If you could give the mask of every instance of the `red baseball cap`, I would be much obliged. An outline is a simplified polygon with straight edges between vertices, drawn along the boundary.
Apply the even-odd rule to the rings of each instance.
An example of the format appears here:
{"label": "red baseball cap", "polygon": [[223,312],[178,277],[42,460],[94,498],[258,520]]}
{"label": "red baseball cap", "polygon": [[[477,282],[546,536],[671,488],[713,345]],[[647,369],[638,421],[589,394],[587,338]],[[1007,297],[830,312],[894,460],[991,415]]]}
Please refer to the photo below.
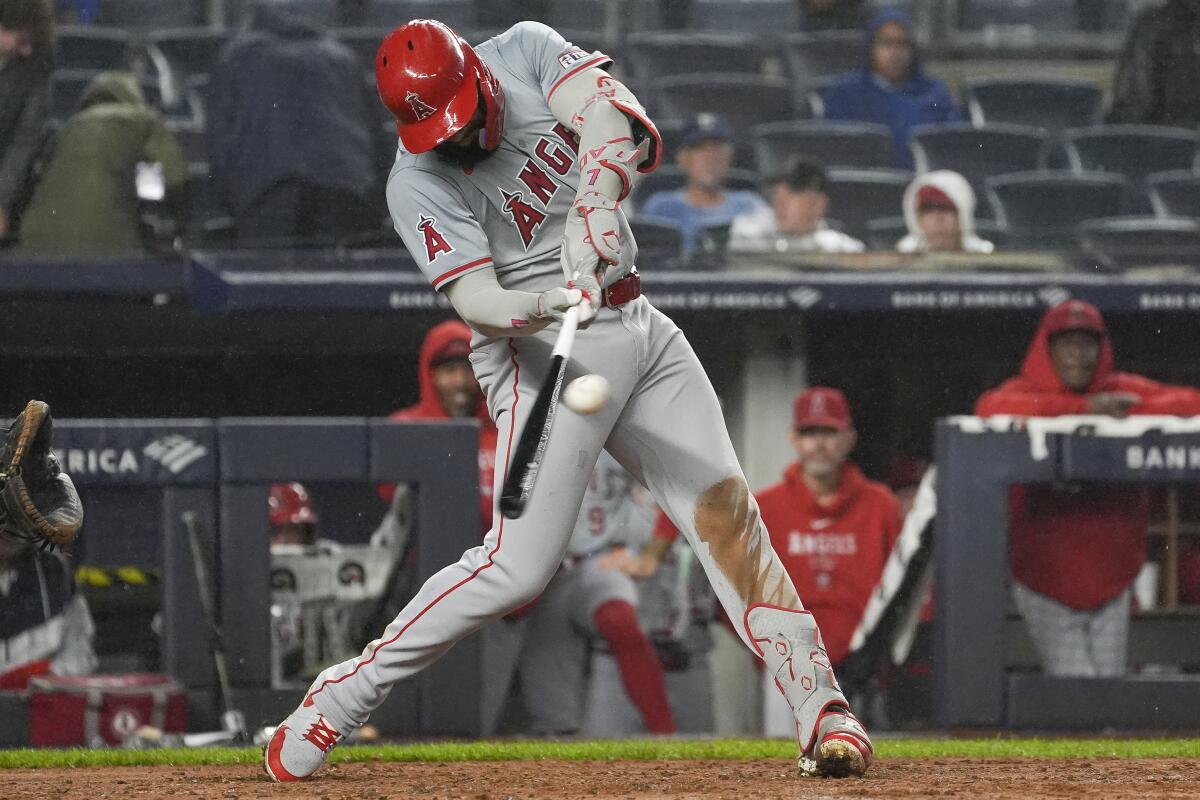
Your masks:
{"label": "red baseball cap", "polygon": [[453,360],[463,359],[467,359],[471,352],[471,346],[469,342],[461,339],[450,339],[431,357],[430,366],[435,367]]}
{"label": "red baseball cap", "polygon": [[1107,334],[1100,310],[1094,305],[1085,301],[1073,299],[1061,303],[1051,308],[1045,313],[1043,321],[1048,335],[1074,330],[1083,330],[1102,336]]}
{"label": "red baseball cap", "polygon": [[853,425],[848,403],[843,393],[836,389],[825,387],[813,387],[799,394],[794,401],[794,424],[796,428],[832,428],[840,430],[851,429]]}
{"label": "red baseball cap", "polygon": [[930,209],[941,209],[957,211],[957,206],[947,193],[934,185],[927,185],[920,188],[917,193],[916,202],[918,211]]}

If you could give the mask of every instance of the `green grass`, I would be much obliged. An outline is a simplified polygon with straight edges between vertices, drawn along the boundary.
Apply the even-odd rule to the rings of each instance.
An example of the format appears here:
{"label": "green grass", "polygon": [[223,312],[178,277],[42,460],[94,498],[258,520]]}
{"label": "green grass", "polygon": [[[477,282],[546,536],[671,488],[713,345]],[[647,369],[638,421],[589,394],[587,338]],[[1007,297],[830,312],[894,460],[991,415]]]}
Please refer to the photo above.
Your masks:
{"label": "green grass", "polygon": [[[794,744],[779,740],[624,740],[618,741],[561,742],[545,741],[482,741],[348,747],[333,751],[332,762],[386,761],[399,762],[507,761],[514,760],[614,760],[794,758]],[[882,739],[875,743],[879,758],[930,759],[953,757],[992,758],[1032,757],[1047,758],[1200,758],[1200,739],[1023,739],[998,737],[989,739]],[[23,768],[119,766],[256,764],[262,756],[257,748],[211,748],[207,749],[117,750],[0,750],[0,769]]]}

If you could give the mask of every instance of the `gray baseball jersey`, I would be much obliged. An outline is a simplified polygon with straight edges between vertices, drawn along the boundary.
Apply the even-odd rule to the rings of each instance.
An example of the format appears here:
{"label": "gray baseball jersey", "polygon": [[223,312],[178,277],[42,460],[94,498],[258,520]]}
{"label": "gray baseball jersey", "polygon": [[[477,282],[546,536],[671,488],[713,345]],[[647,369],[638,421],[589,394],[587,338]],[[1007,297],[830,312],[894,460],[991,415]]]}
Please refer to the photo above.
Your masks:
{"label": "gray baseball jersey", "polygon": [[[431,664],[459,639],[540,595],[561,566],[598,455],[606,448],[648,491],[686,537],[747,646],[754,646],[743,622],[752,605],[800,610],[801,604],[763,526],[730,441],[715,392],[687,340],[675,324],[641,296],[619,306],[601,308],[589,327],[577,335],[566,378],[597,372],[609,380],[612,396],[603,408],[587,417],[559,408],[524,515],[512,520],[497,513],[484,543],[430,578],[379,637],[356,658],[330,667],[315,680],[307,698],[337,730],[348,731],[365,722],[396,682]],[[571,76],[608,63],[607,57],[573,48],[544,24],[522,23],[476,48],[506,93],[505,133],[500,147],[468,171],[444,161],[435,153],[415,155],[400,151],[389,182],[388,198],[396,228],[436,289],[473,270],[493,267],[503,288],[538,291],[564,285],[558,255],[567,212],[575,194],[577,166],[571,136],[551,114],[548,97]],[[521,337],[475,336],[470,360],[499,431],[495,497],[499,498],[511,455],[548,369],[557,325]],[[636,250],[626,222],[620,264],[606,273],[607,283],[634,265]]]}
{"label": "gray baseball jersey", "polygon": [[[547,100],[566,79],[586,69],[608,65],[611,59],[599,52],[589,53],[574,47],[545,25],[526,21],[476,47],[477,55],[487,64],[504,89],[507,106],[502,144],[490,155],[471,168],[447,166],[434,151],[413,155],[400,148],[388,182],[387,197],[394,225],[412,256],[436,290],[460,276],[488,267],[494,268],[502,288],[541,292],[564,284],[558,255],[567,214],[575,199],[579,174],[577,164],[578,136],[552,115]],[[623,212],[619,212],[623,235],[622,263],[606,272],[606,285],[623,277],[636,260],[636,247]]]}
{"label": "gray baseball jersey", "polygon": [[602,451],[596,462],[567,550],[568,555],[578,557],[601,553],[618,544],[638,545],[648,537],[653,527],[657,510],[653,505],[644,505],[640,489],[631,475],[607,452]]}

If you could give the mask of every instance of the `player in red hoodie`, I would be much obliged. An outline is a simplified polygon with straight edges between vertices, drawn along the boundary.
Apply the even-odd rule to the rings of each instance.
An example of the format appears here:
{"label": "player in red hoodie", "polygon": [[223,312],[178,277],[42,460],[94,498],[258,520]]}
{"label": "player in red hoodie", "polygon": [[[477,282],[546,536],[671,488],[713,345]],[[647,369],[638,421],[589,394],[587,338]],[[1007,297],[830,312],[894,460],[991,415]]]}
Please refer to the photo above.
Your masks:
{"label": "player in red hoodie", "polygon": [[[1013,595],[1046,671],[1052,675],[1097,677],[1124,674],[1132,582],[1145,562],[1144,538],[1149,514],[1148,494],[1141,488],[1126,486],[1012,487],[1010,494],[1010,561],[1013,578]],[[1137,375],[1115,371],[1112,348],[1099,309],[1088,303],[1072,299],[1046,311],[1023,363],[1021,374],[983,395],[976,404],[976,414],[1049,417],[1073,414],[1190,416],[1200,414],[1200,392],[1189,388],[1165,385]]]}
{"label": "player in red hoodie", "polygon": [[[457,320],[447,320],[430,329],[422,345],[419,356],[419,369],[420,394],[418,403],[393,413],[388,418],[398,420],[429,420],[459,418],[476,418],[480,424],[479,458],[482,530],[486,532],[491,525],[493,485],[497,430],[488,413],[482,392],[469,362],[471,331],[467,325]],[[395,494],[395,485],[380,486],[380,495],[390,504]]]}

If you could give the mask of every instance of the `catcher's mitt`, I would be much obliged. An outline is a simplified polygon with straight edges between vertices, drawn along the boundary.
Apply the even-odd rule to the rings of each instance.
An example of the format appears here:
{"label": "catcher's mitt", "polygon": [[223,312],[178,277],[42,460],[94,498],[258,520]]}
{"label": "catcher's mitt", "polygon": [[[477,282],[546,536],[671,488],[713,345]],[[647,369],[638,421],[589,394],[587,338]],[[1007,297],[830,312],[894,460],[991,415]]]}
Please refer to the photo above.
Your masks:
{"label": "catcher's mitt", "polygon": [[13,422],[0,446],[0,534],[39,545],[44,549],[56,546],[63,547],[73,542],[83,521],[83,509],[72,480],[60,468],[58,461],[51,451],[52,426],[49,405],[33,399]]}

